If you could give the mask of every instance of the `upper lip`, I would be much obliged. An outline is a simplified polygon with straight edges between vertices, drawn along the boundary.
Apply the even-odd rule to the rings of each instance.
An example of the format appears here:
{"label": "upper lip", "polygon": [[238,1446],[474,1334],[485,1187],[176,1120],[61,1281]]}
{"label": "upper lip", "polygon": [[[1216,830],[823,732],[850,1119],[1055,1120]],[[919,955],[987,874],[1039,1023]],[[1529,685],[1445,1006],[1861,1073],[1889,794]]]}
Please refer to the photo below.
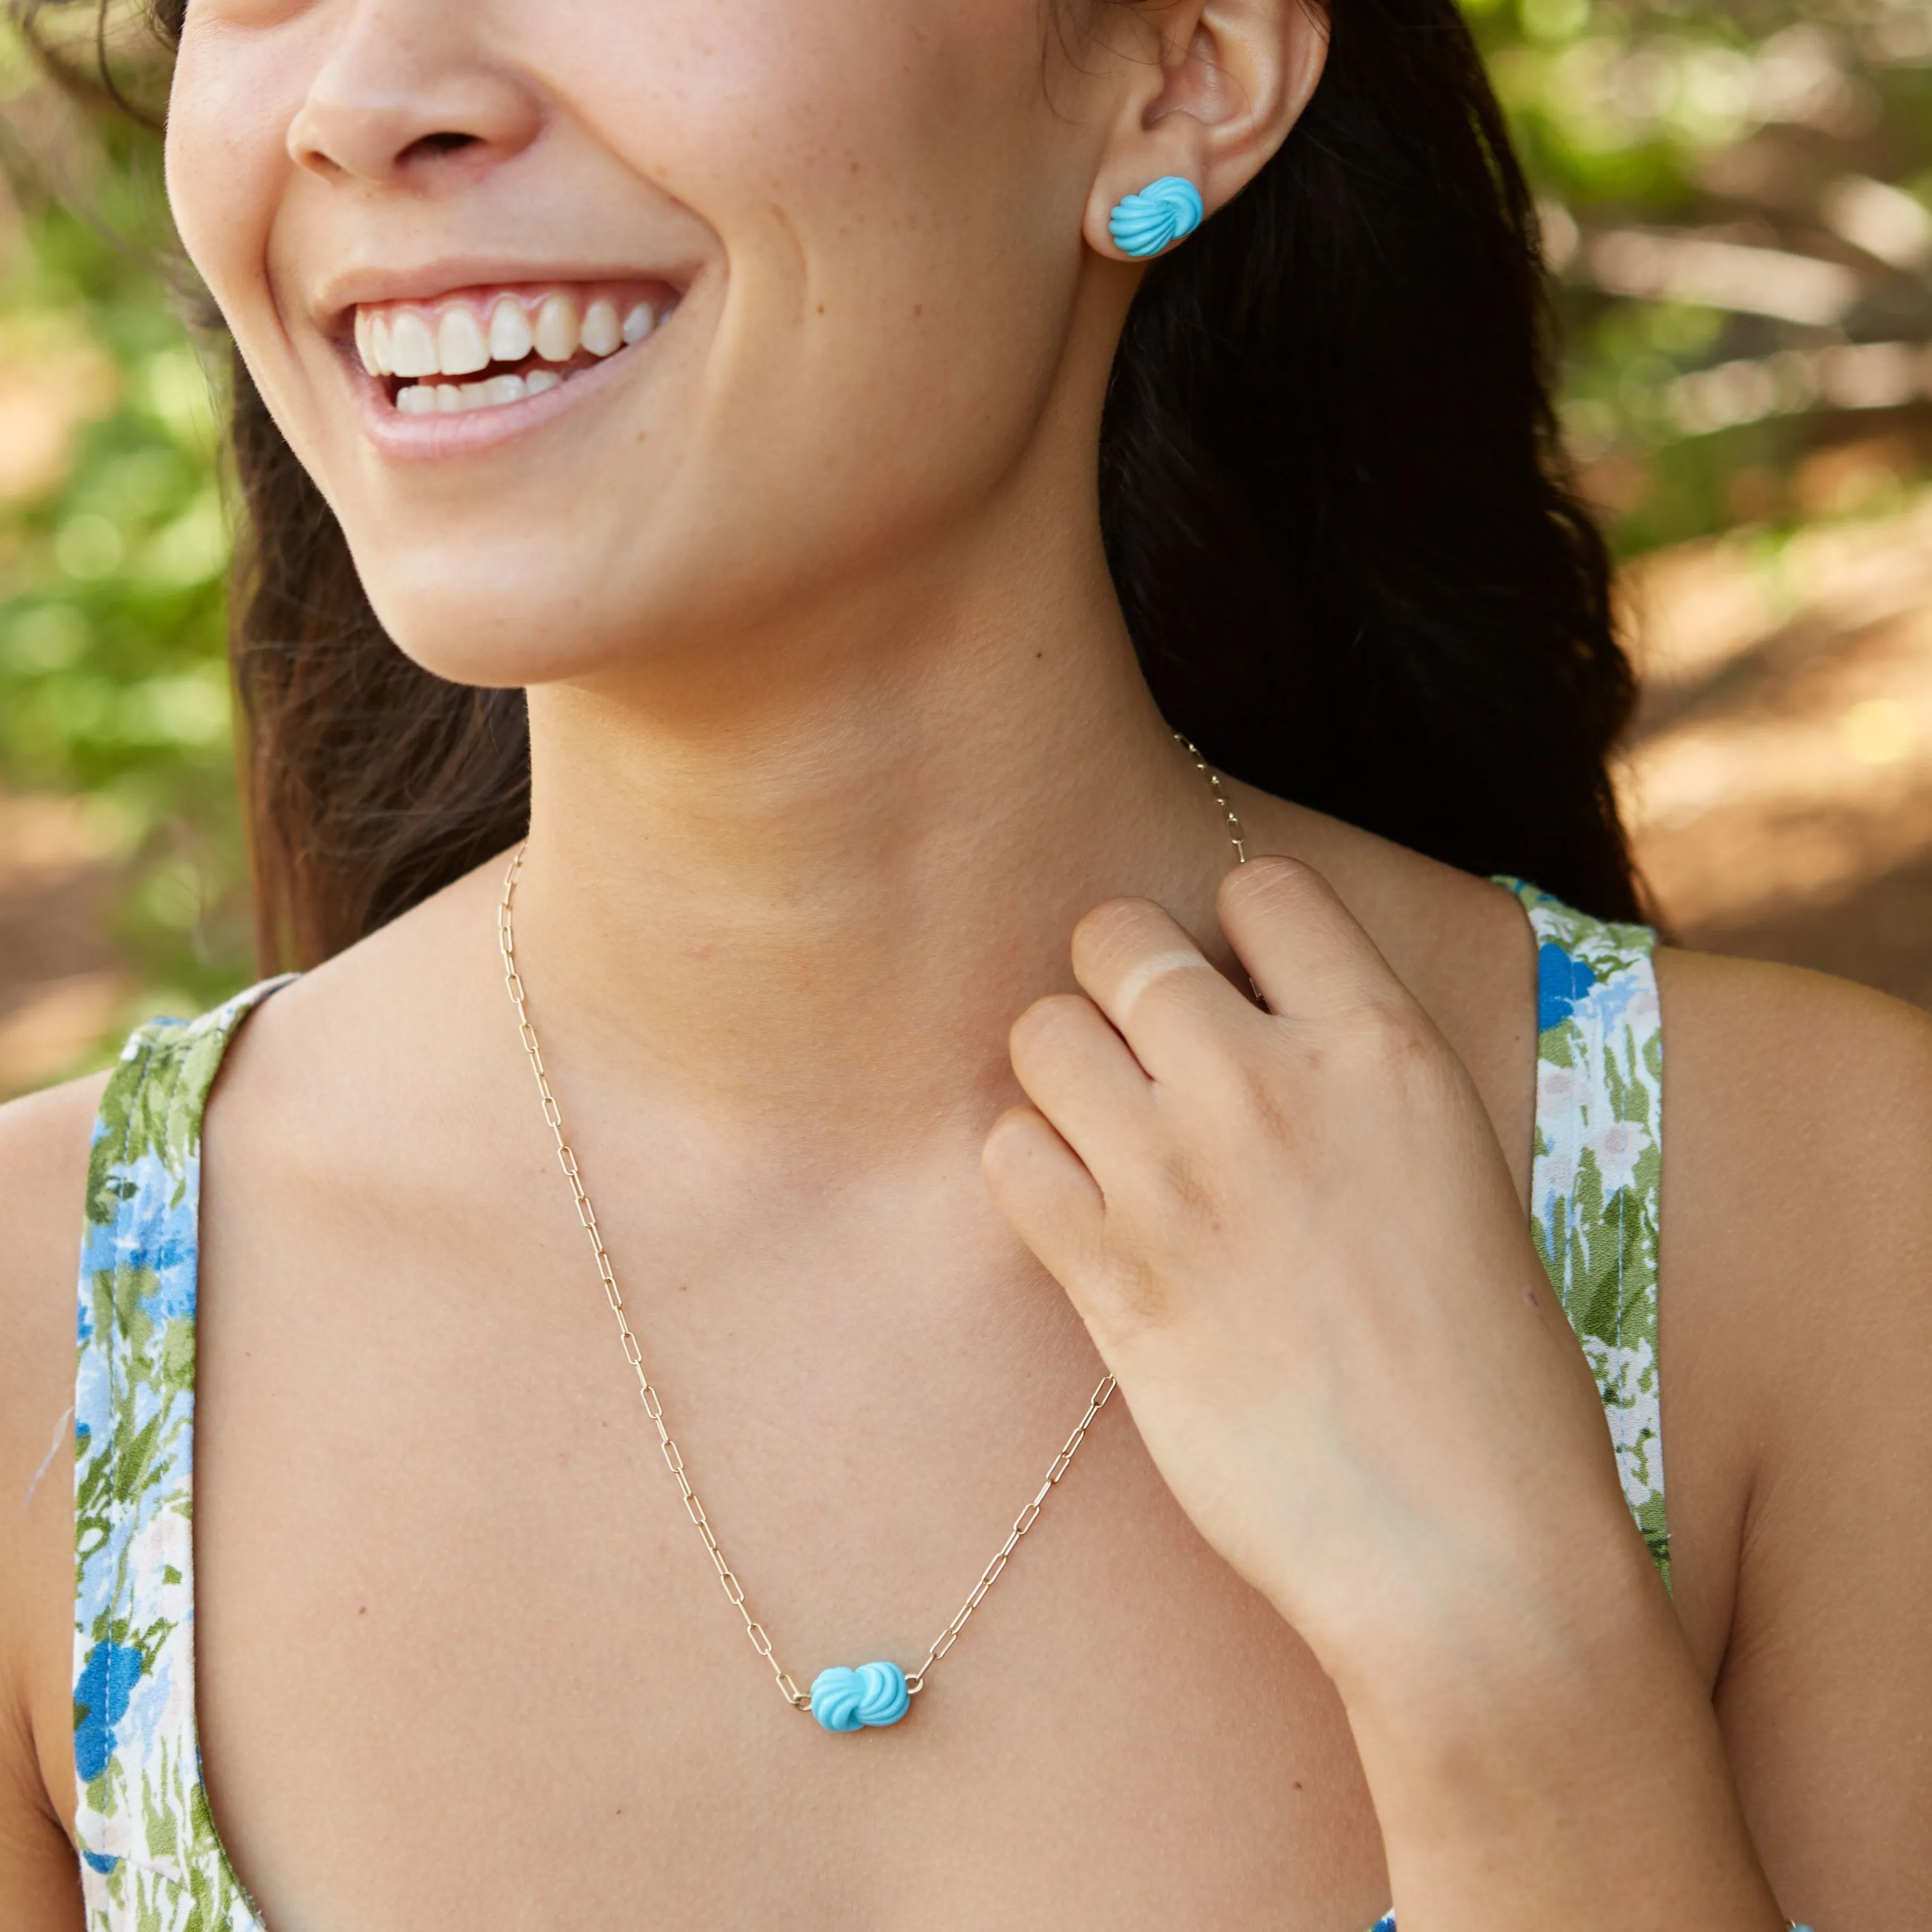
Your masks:
{"label": "upper lip", "polygon": [[364,267],[344,272],[324,281],[314,297],[314,311],[331,329],[345,326],[353,309],[361,304],[402,301],[433,302],[459,290],[497,286],[619,280],[664,281],[681,291],[688,272],[664,266],[583,259],[542,262],[520,257],[446,256],[410,266]]}

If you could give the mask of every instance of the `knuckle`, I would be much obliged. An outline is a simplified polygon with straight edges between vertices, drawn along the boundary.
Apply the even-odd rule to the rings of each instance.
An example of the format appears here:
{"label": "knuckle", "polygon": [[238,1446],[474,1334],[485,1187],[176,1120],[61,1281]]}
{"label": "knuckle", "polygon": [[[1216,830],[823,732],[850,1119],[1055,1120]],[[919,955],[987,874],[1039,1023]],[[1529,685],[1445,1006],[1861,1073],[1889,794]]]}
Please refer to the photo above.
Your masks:
{"label": "knuckle", "polygon": [[1298,1042],[1269,1022],[1249,1027],[1238,1007],[1232,1013],[1204,1005],[1196,1011],[1198,1022],[1187,1040],[1187,1064],[1184,1084],[1192,1094],[1196,1120],[1232,1120],[1244,1130],[1284,1120],[1282,1090],[1291,1086],[1302,1062],[1297,1057]]}
{"label": "knuckle", "polygon": [[1434,1072],[1444,1054],[1441,1040],[1420,1013],[1393,1003],[1371,1000],[1356,1007],[1348,1015],[1346,1028],[1353,1059],[1359,1065],[1405,1082],[1427,1078]]}
{"label": "knuckle", "polygon": [[1063,1048],[1077,1037],[1091,1003],[1078,994],[1063,993],[1045,996],[1034,1001],[1014,1022],[1010,1033],[1010,1044],[1014,1055],[1034,1055]]}
{"label": "knuckle", "polygon": [[1185,1148],[1169,1148],[1154,1156],[1151,1180],[1168,1208],[1180,1210],[1196,1220],[1217,1224],[1220,1217],[1221,1198],[1210,1170],[1196,1153]]}
{"label": "knuckle", "polygon": [[1145,898],[1120,896],[1094,907],[1078,921],[1072,932],[1076,963],[1104,966],[1126,959],[1145,948],[1152,924],[1161,918],[1159,909]]}
{"label": "knuckle", "polygon": [[1321,875],[1304,862],[1286,855],[1263,855],[1250,860],[1246,866],[1235,868],[1228,876],[1227,890],[1238,897],[1284,896],[1298,896],[1322,890]]}
{"label": "knuckle", "polygon": [[[1133,1017],[1154,1015],[1163,1023],[1178,1022],[1206,1022],[1210,1017],[1211,975],[1206,970],[1178,968],[1160,972],[1139,986],[1133,997]],[[1210,1052],[1214,1030],[1206,1025],[1198,1051]]]}
{"label": "knuckle", "polygon": [[1158,909],[1146,898],[1127,894],[1112,898],[1094,906],[1078,921],[1075,930],[1097,940],[1114,936],[1136,934],[1143,929],[1150,915],[1158,916]]}
{"label": "knuckle", "polygon": [[1236,1064],[1234,1076],[1235,1104],[1239,1107],[1245,1128],[1251,1134],[1282,1144],[1295,1138],[1294,1124],[1282,1100],[1279,1070],[1270,1062],[1244,1057]]}
{"label": "knuckle", "polygon": [[1172,1313],[1172,1300],[1162,1276],[1144,1256],[1116,1252],[1107,1256],[1104,1268],[1104,1288],[1110,1317],[1109,1326],[1117,1330],[1122,1327],[1150,1328],[1164,1324]]}
{"label": "knuckle", "polygon": [[1220,905],[1224,914],[1265,909],[1292,914],[1328,895],[1329,890],[1320,874],[1304,862],[1282,855],[1261,856],[1232,869],[1226,875],[1220,890]]}
{"label": "knuckle", "polygon": [[1000,1115],[988,1130],[980,1151],[983,1170],[990,1175],[1011,1176],[1022,1171],[1033,1152],[1040,1118],[1036,1108],[1016,1106]]}

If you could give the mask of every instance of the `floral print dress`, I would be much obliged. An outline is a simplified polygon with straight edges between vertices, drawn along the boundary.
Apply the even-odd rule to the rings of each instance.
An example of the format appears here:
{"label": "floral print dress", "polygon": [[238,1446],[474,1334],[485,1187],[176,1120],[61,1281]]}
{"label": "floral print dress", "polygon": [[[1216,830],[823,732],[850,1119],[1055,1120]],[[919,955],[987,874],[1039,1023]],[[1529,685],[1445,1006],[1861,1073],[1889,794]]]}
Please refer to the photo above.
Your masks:
{"label": "floral print dress", "polygon": [[[88,1932],[266,1932],[223,1847],[202,1781],[196,1719],[192,1503],[200,1140],[203,1107],[228,1042],[277,980],[251,988],[194,1022],[158,1021],[141,1028],[125,1047],[104,1096],[92,1147],[80,1275],[75,1436],[76,1597],[73,1705],[78,1836]],[[1628,1505],[1666,1580],[1669,1562],[1659,1427],[1656,1300],[1662,1043],[1649,930],[1593,920],[1529,886],[1502,880],[1521,898],[1538,942],[1539,1036],[1532,1207],[1534,1240],[1599,1382]],[[1372,1932],[1394,1932],[1392,1914]]]}

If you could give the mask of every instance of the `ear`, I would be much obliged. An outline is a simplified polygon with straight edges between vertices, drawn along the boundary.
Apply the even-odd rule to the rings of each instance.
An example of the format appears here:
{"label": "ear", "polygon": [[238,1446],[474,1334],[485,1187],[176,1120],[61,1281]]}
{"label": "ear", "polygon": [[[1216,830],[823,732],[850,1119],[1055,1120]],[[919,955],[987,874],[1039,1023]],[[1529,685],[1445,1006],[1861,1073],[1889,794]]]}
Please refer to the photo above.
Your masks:
{"label": "ear", "polygon": [[1122,62],[1114,132],[1105,149],[1082,221],[1088,246],[1112,260],[1130,259],[1112,238],[1109,218],[1121,200],[1168,176],[1192,183],[1210,216],[1236,195],[1278,150],[1319,81],[1328,46],[1328,19],[1316,0],[1178,0],[1178,4],[1130,10],[1136,56]]}

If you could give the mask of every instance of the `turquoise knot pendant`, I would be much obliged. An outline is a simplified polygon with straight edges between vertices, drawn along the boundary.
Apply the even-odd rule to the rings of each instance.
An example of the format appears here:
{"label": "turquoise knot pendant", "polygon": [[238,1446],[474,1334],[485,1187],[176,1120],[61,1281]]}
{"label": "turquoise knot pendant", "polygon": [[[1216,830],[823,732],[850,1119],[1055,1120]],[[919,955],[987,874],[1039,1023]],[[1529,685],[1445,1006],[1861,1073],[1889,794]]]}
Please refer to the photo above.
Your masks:
{"label": "turquoise knot pendant", "polygon": [[903,1670],[892,1662],[872,1662],[856,1669],[833,1666],[821,1672],[814,1680],[808,1695],[812,1714],[827,1732],[853,1732],[863,1727],[880,1727],[894,1724],[906,1714],[910,1698]]}

